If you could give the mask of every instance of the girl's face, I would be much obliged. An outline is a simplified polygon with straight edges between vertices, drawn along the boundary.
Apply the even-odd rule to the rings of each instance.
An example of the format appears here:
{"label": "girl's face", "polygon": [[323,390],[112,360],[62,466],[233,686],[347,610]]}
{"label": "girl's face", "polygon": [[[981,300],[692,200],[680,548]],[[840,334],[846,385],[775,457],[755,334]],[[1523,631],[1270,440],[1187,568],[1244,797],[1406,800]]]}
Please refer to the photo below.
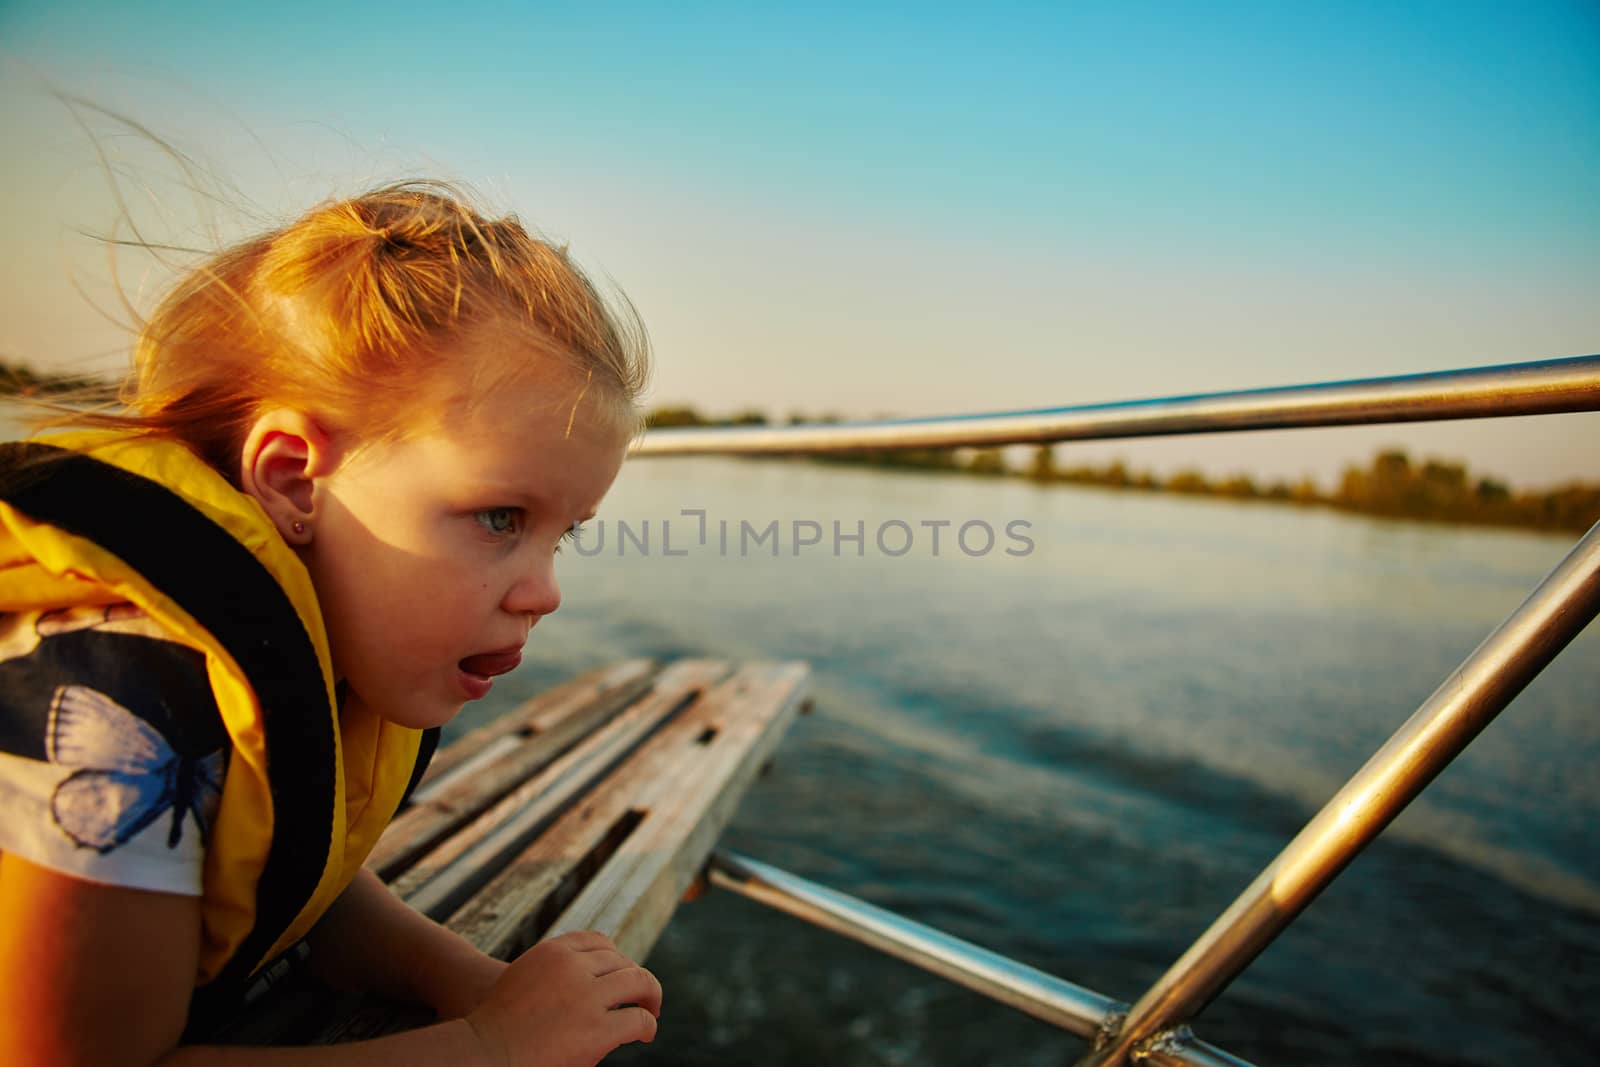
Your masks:
{"label": "girl's face", "polygon": [[451,720],[465,702],[487,694],[493,676],[514,668],[531,627],[561,603],[553,566],[558,545],[577,522],[592,517],[617,474],[628,442],[620,433],[577,420],[568,436],[566,410],[550,410],[548,393],[529,385],[500,390],[468,412],[458,407],[439,431],[357,450],[318,484],[313,537],[303,551],[326,620],[336,673],[347,685],[346,700],[358,700],[388,720],[419,729]]}

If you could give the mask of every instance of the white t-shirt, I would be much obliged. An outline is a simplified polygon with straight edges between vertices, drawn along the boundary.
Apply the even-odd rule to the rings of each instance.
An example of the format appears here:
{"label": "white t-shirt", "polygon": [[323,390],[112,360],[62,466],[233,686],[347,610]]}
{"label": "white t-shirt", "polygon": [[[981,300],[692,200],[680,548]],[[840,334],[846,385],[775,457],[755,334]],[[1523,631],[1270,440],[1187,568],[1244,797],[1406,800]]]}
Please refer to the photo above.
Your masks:
{"label": "white t-shirt", "polygon": [[204,850],[220,797],[228,748],[201,653],[180,643],[133,604],[0,615],[0,850],[76,877],[105,884],[199,896]]}

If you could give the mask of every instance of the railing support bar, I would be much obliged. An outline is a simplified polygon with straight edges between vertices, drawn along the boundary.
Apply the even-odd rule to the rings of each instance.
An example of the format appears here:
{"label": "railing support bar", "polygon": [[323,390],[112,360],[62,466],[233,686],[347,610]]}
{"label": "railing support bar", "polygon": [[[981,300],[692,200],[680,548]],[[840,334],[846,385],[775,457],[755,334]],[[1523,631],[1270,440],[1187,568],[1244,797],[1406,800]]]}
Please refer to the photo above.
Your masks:
{"label": "railing support bar", "polygon": [[[707,879],[713,887],[729,890],[882,951],[1092,1041],[1127,1009],[1125,1004],[865,902],[742,855],[718,849],[707,864]],[[1157,1041],[1148,1062],[1158,1067],[1252,1067],[1249,1063],[1194,1038],[1186,1027]]]}
{"label": "railing support bar", "polygon": [[732,891],[916,965],[1085,1038],[1093,1038],[1113,1015],[1126,1009],[1127,1005],[875,906],[745,856],[718,849],[708,863],[707,874],[711,886]]}
{"label": "railing support bar", "polygon": [[1154,1036],[1194,1017],[1273,940],[1310,901],[1600,612],[1600,526],[1596,525],[1506,621],[1487,637],[1148,992],[1135,1003],[1118,1034],[1080,1061],[1080,1067],[1107,1067],[1148,1060],[1142,1047]]}

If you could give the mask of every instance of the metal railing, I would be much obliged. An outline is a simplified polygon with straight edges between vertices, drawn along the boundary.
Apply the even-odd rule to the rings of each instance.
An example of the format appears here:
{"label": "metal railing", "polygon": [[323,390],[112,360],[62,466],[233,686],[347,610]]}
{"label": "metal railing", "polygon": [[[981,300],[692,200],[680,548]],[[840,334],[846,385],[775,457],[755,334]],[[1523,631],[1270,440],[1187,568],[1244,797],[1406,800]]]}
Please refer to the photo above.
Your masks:
{"label": "metal railing", "polygon": [[[1115,1067],[1135,1063],[1166,1067],[1250,1067],[1246,1062],[1196,1039],[1186,1024],[1209,1004],[1600,611],[1600,528],[1598,523],[1508,618],[1452,673],[1225,911],[1131,1007],[755,860],[719,851],[707,866],[708,881],[911,962],[1087,1039],[1092,1047],[1078,1067]],[[653,430],[635,445],[639,455],[797,453],[1015,444],[1278,428],[1366,424],[1600,410],[1600,355],[1448,372],[996,414],[851,424]]]}
{"label": "metal railing", "polygon": [[1010,412],[854,423],[656,429],[644,436],[634,447],[633,455],[796,453],[1021,444],[1238,431],[1460,419],[1600,410],[1600,355],[1436,373]]}

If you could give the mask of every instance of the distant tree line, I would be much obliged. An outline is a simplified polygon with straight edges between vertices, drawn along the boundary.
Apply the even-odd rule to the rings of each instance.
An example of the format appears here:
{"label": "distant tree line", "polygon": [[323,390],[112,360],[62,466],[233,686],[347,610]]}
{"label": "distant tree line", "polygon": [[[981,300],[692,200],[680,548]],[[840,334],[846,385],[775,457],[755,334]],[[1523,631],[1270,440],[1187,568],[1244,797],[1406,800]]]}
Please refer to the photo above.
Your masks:
{"label": "distant tree line", "polygon": [[[972,471],[970,466],[959,463],[954,449],[931,449],[871,450],[846,453],[811,453],[802,457],[817,462],[919,470]],[[749,410],[722,418],[708,417],[689,407],[666,407],[653,410],[646,417],[648,428],[691,427],[762,426],[772,424],[763,412]],[[812,416],[794,412],[786,420],[787,425],[820,424],[835,424],[845,420],[834,413]]]}
{"label": "distant tree line", "polygon": [[1470,476],[1466,464],[1431,458],[1415,463],[1404,450],[1382,450],[1367,467],[1347,466],[1336,489],[1325,494],[1310,479],[1261,485],[1243,474],[1212,481],[1196,470],[1183,470],[1162,481],[1147,472],[1131,473],[1119,462],[1100,468],[1082,466],[1056,470],[1049,446],[1039,446],[1029,476],[1037,480],[1274,501],[1321,506],[1380,516],[1451,522],[1583,531],[1600,521],[1600,485],[1575,483],[1545,491],[1514,491],[1509,485],[1491,478]]}
{"label": "distant tree line", "polygon": [[26,363],[0,360],[0,396],[13,396],[22,397],[73,394],[110,396],[114,391],[114,386],[102,379],[88,376],[75,376],[38,372]]}
{"label": "distant tree line", "polygon": [[[1243,473],[1213,480],[1196,469],[1182,470],[1164,479],[1148,471],[1131,471],[1122,460],[1098,467],[1089,465],[1057,466],[1053,445],[1039,445],[1026,469],[1014,470],[1005,463],[1003,452],[998,448],[883,450],[807,455],[817,462],[1027,478],[1037,483],[1087,485],[1106,488],[1166,492],[1328,507],[1364,514],[1435,521],[1583,531],[1600,520],[1600,485],[1575,483],[1545,491],[1518,491],[1495,479],[1470,475],[1465,464],[1429,458],[1415,464],[1404,450],[1382,450],[1368,467],[1347,466],[1336,490],[1326,494],[1311,480],[1259,482]],[[770,421],[759,411],[747,411],[724,419],[706,418],[691,408],[659,408],[646,419],[650,427],[768,425]],[[793,414],[787,420],[788,425],[837,423],[840,417]]]}

